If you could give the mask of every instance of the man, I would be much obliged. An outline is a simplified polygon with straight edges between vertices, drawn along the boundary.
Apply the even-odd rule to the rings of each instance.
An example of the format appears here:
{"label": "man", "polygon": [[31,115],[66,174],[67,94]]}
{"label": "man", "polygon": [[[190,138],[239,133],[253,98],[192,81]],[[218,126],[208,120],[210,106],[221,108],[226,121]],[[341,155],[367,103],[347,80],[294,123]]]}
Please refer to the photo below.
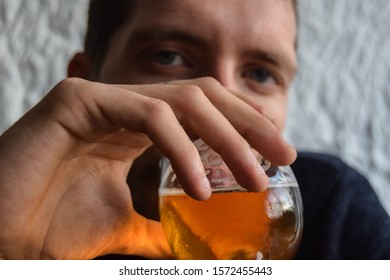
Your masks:
{"label": "man", "polygon": [[[223,157],[240,184],[251,191],[263,191],[267,185],[267,178],[251,152],[248,143],[273,163],[279,165],[291,164],[296,159],[296,151],[280,137],[285,121],[288,92],[296,70],[296,25],[295,2],[288,0],[223,0],[201,1],[186,0],[100,1],[91,1],[91,12],[85,52],[76,54],[69,65],[69,76],[84,79],[66,79],[50,91],[48,95],[0,138],[0,258],[59,258],[88,259],[109,254],[139,255],[148,258],[170,258],[171,254],[159,223],[155,190],[158,183],[158,161],[160,154],[167,156],[187,193],[197,199],[204,200],[210,196],[209,183],[192,140],[200,137]],[[389,218],[377,200],[373,191],[365,180],[338,160],[326,156],[303,154],[293,166],[301,187],[305,210],[305,226],[302,245],[296,258],[389,258],[390,228]]]}

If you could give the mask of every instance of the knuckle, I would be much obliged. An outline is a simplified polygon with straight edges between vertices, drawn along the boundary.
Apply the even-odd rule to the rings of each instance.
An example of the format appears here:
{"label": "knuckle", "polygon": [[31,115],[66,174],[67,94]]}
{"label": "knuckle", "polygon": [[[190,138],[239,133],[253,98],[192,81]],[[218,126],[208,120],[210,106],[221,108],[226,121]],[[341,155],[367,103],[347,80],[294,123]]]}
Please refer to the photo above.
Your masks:
{"label": "knuckle", "polygon": [[164,116],[168,114],[172,114],[172,110],[168,103],[160,99],[152,98],[147,98],[143,105],[145,109],[149,116],[158,118]]}
{"label": "knuckle", "polygon": [[94,96],[95,92],[89,89],[89,85],[87,81],[79,78],[68,78],[59,82],[49,93],[45,98],[43,103],[40,105],[43,106],[45,112],[51,116],[62,116],[61,119],[65,119],[63,116],[67,115],[71,112],[75,114],[80,116],[83,108],[85,108],[86,104],[90,104],[94,102]]}
{"label": "knuckle", "polygon": [[189,85],[185,85],[180,89],[180,93],[183,97],[182,101],[189,105],[200,104],[198,103],[202,104],[208,100],[205,93],[204,92],[199,86],[190,84]]}
{"label": "knuckle", "polygon": [[200,84],[205,84],[213,86],[221,86],[221,84],[216,78],[209,76],[205,76],[207,77],[203,77],[196,79],[198,80]]}
{"label": "knuckle", "polygon": [[78,78],[70,77],[72,78],[67,78],[59,82],[55,88],[57,91],[55,92],[77,92],[78,90],[82,85],[85,81],[79,78]]}
{"label": "knuckle", "polygon": [[82,91],[81,89],[84,85],[85,81],[79,78],[66,78],[58,83],[53,89],[51,92],[55,99],[65,103],[72,102],[76,97],[81,98],[79,96]]}

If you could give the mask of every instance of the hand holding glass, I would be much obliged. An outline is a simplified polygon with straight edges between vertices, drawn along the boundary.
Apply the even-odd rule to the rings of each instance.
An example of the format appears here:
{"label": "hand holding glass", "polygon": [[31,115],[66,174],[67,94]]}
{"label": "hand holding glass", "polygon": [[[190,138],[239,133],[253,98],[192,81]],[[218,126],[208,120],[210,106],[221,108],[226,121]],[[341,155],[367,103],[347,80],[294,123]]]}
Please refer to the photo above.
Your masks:
{"label": "hand holding glass", "polygon": [[197,201],[185,194],[170,166],[168,159],[164,158],[162,162],[162,179],[159,192],[160,198],[160,215],[162,224],[169,243],[177,259],[291,259],[295,254],[300,242],[303,224],[302,215],[302,205],[299,187],[290,166],[277,167],[272,165],[256,152],[254,152],[269,178],[269,188],[262,193],[248,192],[236,182],[232,174],[219,155],[199,139],[195,143],[198,149],[213,191],[211,197],[205,201]]}

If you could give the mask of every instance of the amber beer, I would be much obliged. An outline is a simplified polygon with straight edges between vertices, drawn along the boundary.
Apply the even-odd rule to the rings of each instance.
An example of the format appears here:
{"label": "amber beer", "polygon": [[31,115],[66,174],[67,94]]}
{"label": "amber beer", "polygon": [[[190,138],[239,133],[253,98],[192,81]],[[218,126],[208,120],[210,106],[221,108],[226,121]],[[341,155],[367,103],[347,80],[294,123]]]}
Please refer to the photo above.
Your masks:
{"label": "amber beer", "polygon": [[191,198],[178,188],[167,188],[160,190],[160,210],[161,220],[169,243],[177,259],[289,259],[294,256],[300,241],[301,231],[300,206],[296,203],[298,186],[291,186],[269,188],[265,191],[260,193],[247,192],[240,188],[213,192],[211,198],[205,201],[198,201]]}

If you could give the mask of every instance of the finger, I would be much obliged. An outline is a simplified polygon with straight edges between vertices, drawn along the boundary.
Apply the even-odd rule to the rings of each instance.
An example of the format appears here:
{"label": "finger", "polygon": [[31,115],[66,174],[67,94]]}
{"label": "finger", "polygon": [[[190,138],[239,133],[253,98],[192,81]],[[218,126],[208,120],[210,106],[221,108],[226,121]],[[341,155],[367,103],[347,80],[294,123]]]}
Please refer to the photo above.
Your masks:
{"label": "finger", "polygon": [[243,101],[249,105],[259,113],[269,120],[270,122],[280,130],[281,130],[281,128],[277,126],[277,122],[275,118],[273,118],[265,108],[260,104],[253,99],[250,95],[241,93],[242,92],[233,91],[229,89],[229,93],[230,92]]}
{"label": "finger", "polygon": [[247,141],[254,148],[262,155],[271,162],[276,165],[290,165],[296,158],[296,150],[288,143],[284,140],[280,131],[265,114],[261,114],[265,110],[258,106],[253,106],[253,103],[247,98],[241,100],[221,87],[223,87],[216,80],[208,78],[197,79],[197,84],[203,89],[209,99]]}
{"label": "finger", "polygon": [[[225,162],[229,167],[240,185],[252,191],[263,191],[268,185],[268,179],[264,172],[257,161],[250,147],[246,141],[237,131],[225,117],[210,101],[200,87],[192,85],[152,85],[138,89],[141,93],[164,100],[168,103],[174,112],[176,117],[183,126],[193,132],[204,140],[214,150],[221,155]],[[181,154],[171,155],[170,159],[176,174],[181,182],[185,181],[188,175],[187,170],[178,170]],[[213,90],[223,90],[226,94],[226,90],[221,87]],[[183,184],[184,189],[188,187]]]}
{"label": "finger", "polygon": [[[119,87],[88,82],[80,80],[72,81],[72,88],[78,88],[62,97],[66,110],[71,110],[71,114],[62,112],[62,116],[77,114],[77,122],[71,117],[64,119],[68,130],[77,131],[78,134],[84,134],[88,131],[114,131],[118,129],[124,129],[134,132],[145,133],[152,141],[164,156],[172,159],[172,165],[187,193],[194,198],[203,200],[209,197],[211,192],[204,169],[197,151],[193,144],[177,119],[171,108],[165,101],[147,96]],[[144,88],[142,86],[135,86],[134,89]],[[153,90],[160,90],[158,87]]]}

